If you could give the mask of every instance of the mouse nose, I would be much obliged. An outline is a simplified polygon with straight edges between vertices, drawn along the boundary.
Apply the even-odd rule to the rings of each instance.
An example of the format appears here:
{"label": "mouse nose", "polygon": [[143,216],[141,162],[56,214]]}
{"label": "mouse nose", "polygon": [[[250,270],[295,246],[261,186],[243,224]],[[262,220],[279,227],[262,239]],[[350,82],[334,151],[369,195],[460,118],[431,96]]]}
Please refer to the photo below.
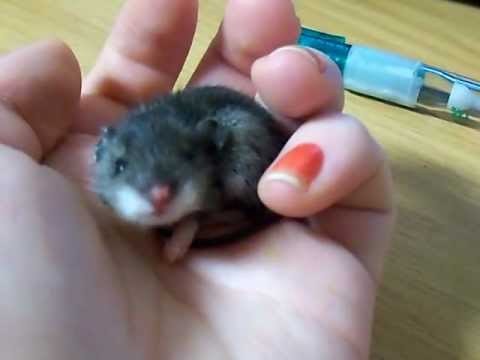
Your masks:
{"label": "mouse nose", "polygon": [[150,194],[151,200],[152,203],[156,212],[162,212],[165,208],[169,202],[171,194],[169,185],[155,185],[151,190]]}

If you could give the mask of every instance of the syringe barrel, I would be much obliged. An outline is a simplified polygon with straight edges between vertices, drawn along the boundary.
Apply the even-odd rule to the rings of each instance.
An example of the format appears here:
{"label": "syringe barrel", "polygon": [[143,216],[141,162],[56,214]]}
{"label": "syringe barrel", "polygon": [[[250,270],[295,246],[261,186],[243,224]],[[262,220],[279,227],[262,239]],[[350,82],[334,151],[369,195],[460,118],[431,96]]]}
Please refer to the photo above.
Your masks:
{"label": "syringe barrel", "polygon": [[352,45],[344,69],[344,84],[345,88],[357,92],[400,104],[409,107],[415,107],[423,81],[420,74],[422,66],[420,61],[409,59],[390,52],[359,45]]}

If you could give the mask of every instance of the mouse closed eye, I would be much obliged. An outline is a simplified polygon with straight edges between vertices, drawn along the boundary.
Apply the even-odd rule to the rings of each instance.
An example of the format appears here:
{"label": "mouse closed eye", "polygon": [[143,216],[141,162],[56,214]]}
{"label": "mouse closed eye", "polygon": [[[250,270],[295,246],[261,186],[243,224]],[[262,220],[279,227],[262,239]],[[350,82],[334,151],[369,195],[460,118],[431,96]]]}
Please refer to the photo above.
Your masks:
{"label": "mouse closed eye", "polygon": [[[244,95],[223,87],[201,87],[188,89],[161,97],[134,109],[116,124],[103,130],[96,149],[93,181],[95,190],[101,199],[122,219],[130,223],[148,227],[174,227],[185,219],[194,217],[209,225],[221,212],[267,213],[257,196],[256,188],[259,178],[287,140],[287,136],[276,127],[270,114],[253,100]],[[189,229],[197,229],[189,220]],[[201,228],[199,232],[205,234],[209,232]],[[254,215],[250,222],[257,222]]]}

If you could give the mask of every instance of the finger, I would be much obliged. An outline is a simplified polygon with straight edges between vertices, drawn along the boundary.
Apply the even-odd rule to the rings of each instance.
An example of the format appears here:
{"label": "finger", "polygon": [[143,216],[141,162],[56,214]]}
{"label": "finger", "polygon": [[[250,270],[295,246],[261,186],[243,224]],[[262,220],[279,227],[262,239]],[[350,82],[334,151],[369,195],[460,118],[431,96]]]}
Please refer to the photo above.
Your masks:
{"label": "finger", "polygon": [[[362,197],[372,196],[374,192],[378,191],[387,193],[387,198],[392,193],[391,188],[390,172],[387,166],[379,168],[378,174],[357,189],[355,193],[347,198],[344,203],[353,205],[336,206],[332,207],[313,218],[314,227],[343,245],[353,253],[363,264],[372,276],[376,283],[380,284],[383,271],[384,260],[389,249],[393,227],[395,220],[395,209],[390,208],[380,211],[365,210],[363,204],[355,201]],[[384,187],[376,188],[377,183]]]}
{"label": "finger", "polygon": [[344,99],[341,74],[334,62],[322,54],[296,46],[288,46],[277,49],[273,53],[259,59],[252,65],[252,80],[264,104],[275,113],[291,118],[300,119],[310,115],[331,112],[338,112],[342,110]]}
{"label": "finger", "polygon": [[99,94],[128,105],[145,100],[158,93],[166,92],[172,88],[188,54],[196,27],[197,11],[197,0],[128,0],[124,6],[99,58],[97,63],[88,77],[84,89],[85,94]]}
{"label": "finger", "polygon": [[357,120],[345,115],[337,114],[309,121],[302,125],[293,135],[277,159],[262,177],[259,184],[259,196],[266,205],[280,214],[293,217],[309,217],[317,230],[342,243],[362,262],[376,281],[381,276],[384,257],[388,247],[393,220],[392,188],[389,170],[384,153],[365,128]]}
{"label": "finger", "polygon": [[44,163],[48,166],[54,169],[77,184],[82,189],[91,190],[91,174],[92,166],[94,163],[94,152],[96,143],[99,139],[94,136],[86,134],[73,134],[67,138],[57,147],[55,152],[53,152],[46,158]]}
{"label": "finger", "polygon": [[112,124],[124,115],[128,109],[128,108],[123,105],[108,98],[92,95],[83,95],[80,100],[79,107],[72,126],[72,132],[84,134],[90,134],[94,135],[98,134],[101,128]]}
{"label": "finger", "polygon": [[[117,311],[124,306],[117,300],[126,298],[124,288],[113,274],[117,270],[110,253],[101,239],[96,225],[85,205],[85,201],[71,184],[50,168],[38,164],[19,151],[0,145],[0,168],[7,169],[0,178],[0,234],[1,290],[2,294],[0,305],[2,329],[1,346],[4,359],[22,358],[27,359],[39,358],[52,359],[72,358],[71,354],[81,354],[87,346],[89,354],[96,358],[122,358],[102,350],[110,339],[104,335],[112,331],[112,324],[121,324],[124,320],[123,311]],[[127,332],[112,334],[112,344]],[[59,342],[68,343],[68,347],[58,346]],[[57,340],[45,341],[46,337]],[[127,343],[126,337],[121,341]],[[96,340],[102,338],[101,344]],[[82,339],[77,342],[71,339]]]}
{"label": "finger", "polygon": [[23,151],[35,159],[39,159],[42,155],[50,151],[66,133],[70,126],[79,101],[81,81],[80,68],[71,50],[62,43],[55,41],[49,41],[32,45],[21,49],[0,58],[0,114],[1,118],[0,127],[0,142]]}
{"label": "finger", "polygon": [[226,7],[224,20],[215,38],[197,70],[193,76],[191,83],[195,85],[218,83],[231,86],[250,93],[253,89],[249,80],[251,66],[255,60],[271,52],[278,47],[295,43],[298,37],[300,27],[292,1],[288,0],[266,0],[262,1],[242,0],[230,0]]}
{"label": "finger", "polygon": [[358,187],[372,178],[383,165],[385,161],[384,153],[362,125],[355,119],[347,115],[335,114],[325,118],[317,118],[302,125],[290,139],[278,157],[260,180],[259,187],[259,193],[264,202],[277,211],[287,216],[304,217],[313,215],[339,202],[346,206],[361,206],[366,209],[379,210],[387,209],[390,205],[389,198],[385,192],[386,188],[380,180],[378,188],[365,196],[355,193],[355,199],[362,198],[361,202],[348,198]]}

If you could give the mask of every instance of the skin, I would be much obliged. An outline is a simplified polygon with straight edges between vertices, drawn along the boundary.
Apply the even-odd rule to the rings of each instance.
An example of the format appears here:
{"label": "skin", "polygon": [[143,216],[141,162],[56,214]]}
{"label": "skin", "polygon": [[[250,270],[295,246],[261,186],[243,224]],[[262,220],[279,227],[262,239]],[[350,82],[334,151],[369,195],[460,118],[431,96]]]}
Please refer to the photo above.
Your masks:
{"label": "skin", "polygon": [[87,165],[99,126],[112,121],[130,105],[170,89],[180,71],[192,39],[196,21],[196,2],[192,0],[128,0],[93,70],[82,83],[76,58],[64,44],[54,41],[39,43],[0,57],[0,165],[3,170],[0,177],[0,348],[7,359],[294,359],[367,359],[376,292],[394,218],[390,174],[384,153],[357,119],[341,114],[343,103],[339,71],[325,57],[294,48],[273,51],[296,40],[299,24],[289,0],[229,0],[221,29],[192,80],[196,84],[220,83],[235,86],[252,95],[257,92],[272,110],[297,121],[299,127],[285,147],[285,151],[300,143],[313,142],[321,146],[326,156],[323,170],[306,191],[261,179],[258,192],[266,205],[285,215],[315,218],[316,231],[287,221],[233,247],[192,253],[180,265],[170,266],[161,263],[154,243],[131,238],[102,238],[98,229],[100,225],[82,201],[81,190],[85,184]]}

